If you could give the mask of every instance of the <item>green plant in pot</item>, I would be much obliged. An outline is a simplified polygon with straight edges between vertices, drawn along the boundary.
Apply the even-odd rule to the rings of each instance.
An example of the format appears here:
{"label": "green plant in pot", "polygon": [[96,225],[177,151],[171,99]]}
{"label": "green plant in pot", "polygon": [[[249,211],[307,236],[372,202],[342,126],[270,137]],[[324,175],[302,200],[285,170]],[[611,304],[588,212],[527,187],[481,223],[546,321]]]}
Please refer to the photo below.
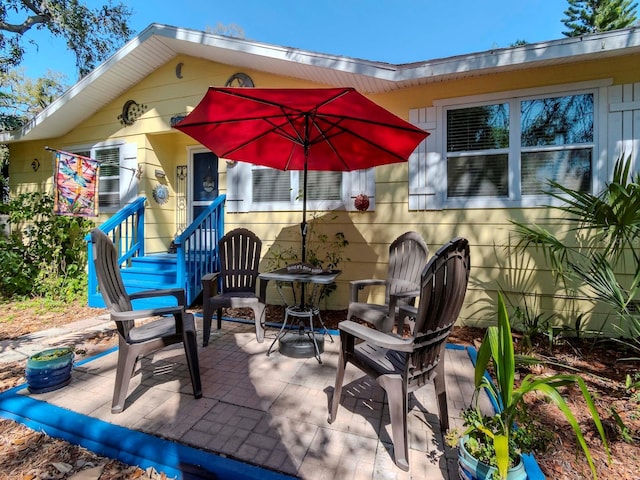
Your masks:
{"label": "green plant in pot", "polygon": [[[594,478],[598,478],[590,452],[575,416],[569,408],[560,391],[562,387],[573,385],[578,386],[589,409],[606,451],[610,453],[600,418],[583,379],[576,375],[567,374],[539,377],[529,374],[522,379],[519,388],[515,387],[516,364],[542,362],[532,357],[515,355],[509,320],[504,300],[499,293],[498,300],[498,325],[489,327],[478,351],[475,373],[475,391],[472,406],[465,413],[465,431],[458,445],[461,470],[461,478],[519,478],[513,475],[507,477],[509,470],[521,462],[520,453],[530,453],[536,446],[535,432],[529,431],[525,425],[520,429],[517,425],[517,420],[526,410],[524,401],[525,395],[535,391],[541,393],[558,407],[573,430],[586,458]],[[483,461],[480,469],[484,476],[465,470],[463,454],[476,453]],[[478,402],[479,394],[483,388],[498,411],[493,415],[482,414]],[[485,373],[491,364],[494,378],[493,382]]]}
{"label": "green plant in pot", "polygon": [[57,347],[42,351],[30,356],[27,360],[25,372],[25,376],[28,384],[28,388],[31,393],[44,393],[59,389],[70,383],[74,356],[74,349],[71,347]]}

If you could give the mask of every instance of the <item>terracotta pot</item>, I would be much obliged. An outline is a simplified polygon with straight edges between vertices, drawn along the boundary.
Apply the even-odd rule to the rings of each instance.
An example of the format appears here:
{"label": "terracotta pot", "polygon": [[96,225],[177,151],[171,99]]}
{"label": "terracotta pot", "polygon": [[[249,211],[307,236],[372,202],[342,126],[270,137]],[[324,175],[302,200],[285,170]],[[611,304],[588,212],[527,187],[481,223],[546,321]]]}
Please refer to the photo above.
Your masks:
{"label": "terracotta pot", "polygon": [[69,347],[51,348],[50,349],[34,354],[27,360],[26,371],[26,376],[29,392],[37,394],[52,391],[61,388],[70,383],[74,356],[73,349]]}
{"label": "terracotta pot", "polygon": [[[472,480],[497,479],[497,469],[478,460],[469,453],[465,446],[467,436],[465,436],[460,441],[458,445],[458,458],[459,476],[461,480]],[[508,470],[507,480],[527,480],[527,474],[524,466],[524,462],[521,459],[516,465]]]}

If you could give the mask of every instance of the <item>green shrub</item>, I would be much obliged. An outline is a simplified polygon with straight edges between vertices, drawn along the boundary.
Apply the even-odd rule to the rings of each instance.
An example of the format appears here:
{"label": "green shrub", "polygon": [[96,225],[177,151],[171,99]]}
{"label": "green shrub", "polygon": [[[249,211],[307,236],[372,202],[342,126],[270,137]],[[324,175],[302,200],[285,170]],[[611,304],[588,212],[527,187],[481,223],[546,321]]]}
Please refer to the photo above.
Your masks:
{"label": "green shrub", "polygon": [[2,206],[3,213],[7,214],[12,228],[10,238],[0,237],[0,297],[9,298],[19,296],[34,296],[70,300],[86,294],[86,277],[87,247],[84,238],[93,226],[93,222],[85,218],[54,215],[53,210],[54,201],[51,195],[36,192],[22,194]]}

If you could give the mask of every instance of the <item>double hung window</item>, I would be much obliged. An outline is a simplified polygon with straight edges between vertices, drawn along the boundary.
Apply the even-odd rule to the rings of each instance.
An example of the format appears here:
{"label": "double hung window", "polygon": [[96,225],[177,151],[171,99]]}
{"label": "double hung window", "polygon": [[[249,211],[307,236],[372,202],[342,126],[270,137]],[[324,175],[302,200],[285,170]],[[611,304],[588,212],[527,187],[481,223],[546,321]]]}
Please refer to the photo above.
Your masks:
{"label": "double hung window", "polygon": [[[304,176],[303,172],[295,172],[283,171],[260,167],[252,167],[252,200],[254,204],[279,202],[290,203],[295,203],[302,200]],[[342,172],[316,171],[307,171],[307,202],[335,202],[341,200],[342,182]]]}
{"label": "double hung window", "polygon": [[550,187],[548,181],[552,180],[575,190],[590,192],[592,188],[594,146],[594,92],[576,93],[526,98],[512,98],[507,100],[469,106],[454,106],[444,108],[446,131],[445,138],[446,178],[445,203],[452,205],[465,202],[498,199],[523,203],[543,195]]}
{"label": "double hung window", "polygon": [[98,201],[100,213],[109,213],[117,211],[128,202],[134,199],[137,194],[137,179],[134,174],[136,167],[135,145],[114,145],[108,146],[77,148],[69,149],[70,152],[91,158],[99,162]]}
{"label": "double hung window", "polygon": [[[285,171],[254,165],[244,162],[236,162],[227,169],[227,199],[229,212],[273,211],[303,210],[304,171]],[[306,202],[308,210],[323,211],[341,209],[355,209],[353,198],[362,193],[366,193],[371,201],[370,211],[375,208],[375,175],[374,168],[352,172],[330,171],[319,171],[311,170],[307,171]]]}

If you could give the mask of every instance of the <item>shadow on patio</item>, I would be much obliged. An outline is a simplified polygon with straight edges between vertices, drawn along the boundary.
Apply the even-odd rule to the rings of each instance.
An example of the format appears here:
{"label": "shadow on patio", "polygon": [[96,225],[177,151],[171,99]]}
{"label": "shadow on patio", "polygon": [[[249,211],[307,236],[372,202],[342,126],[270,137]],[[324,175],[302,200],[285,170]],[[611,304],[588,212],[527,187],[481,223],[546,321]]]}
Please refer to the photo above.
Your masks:
{"label": "shadow on patio", "polygon": [[[2,394],[0,404],[3,415],[39,428],[98,452],[144,468],[150,466],[180,478],[284,478],[291,476],[308,479],[349,478],[455,478],[456,452],[445,452],[432,385],[421,388],[412,399],[409,418],[410,472],[404,473],[394,465],[388,411],[382,389],[352,366],[347,368],[341,404],[335,423],[327,423],[328,407],[333,391],[338,354],[338,341],[326,341],[321,365],[315,358],[301,359],[289,358],[275,351],[269,358],[265,354],[277,330],[269,327],[264,344],[256,343],[253,324],[225,321],[221,331],[213,330],[210,346],[199,348],[204,398],[194,399],[181,345],[163,350],[139,362],[139,369],[132,379],[124,413],[112,415],[110,409],[117,354],[113,350],[75,366],[72,383],[63,389],[40,395],[31,395],[24,386]],[[451,427],[460,425],[459,411],[467,405],[473,390],[473,368],[465,349],[447,349],[445,364]]]}

